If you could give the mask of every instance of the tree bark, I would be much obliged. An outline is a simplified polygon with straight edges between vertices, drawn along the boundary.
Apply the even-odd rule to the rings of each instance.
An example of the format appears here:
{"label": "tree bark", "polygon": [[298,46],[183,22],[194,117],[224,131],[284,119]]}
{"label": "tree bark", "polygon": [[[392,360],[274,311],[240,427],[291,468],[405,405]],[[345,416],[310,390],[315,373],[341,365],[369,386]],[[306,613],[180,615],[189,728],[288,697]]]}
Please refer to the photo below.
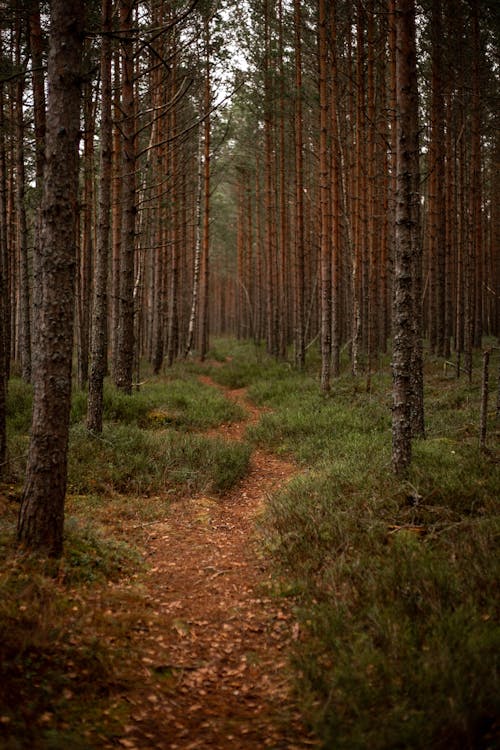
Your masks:
{"label": "tree bark", "polygon": [[211,82],[210,45],[208,10],[204,23],[205,53],[205,79],[204,100],[205,120],[204,118],[203,183],[204,195],[203,208],[202,261],[202,288],[200,318],[200,358],[203,362],[209,350],[209,289],[210,267],[210,201],[211,179],[211,122],[210,113],[212,101]]}
{"label": "tree bark", "polygon": [[75,290],[76,236],[78,172],[78,150],[80,122],[81,71],[84,7],[82,0],[53,0],[51,6],[51,26],[48,71],[48,95],[45,174],[41,214],[40,258],[39,263],[42,304],[35,345],[37,367],[34,373],[34,400],[31,436],[26,476],[18,522],[18,540],[26,546],[56,556],[61,554],[63,542],[64,506],[67,477],[67,453],[68,445]]}
{"label": "tree bark", "polygon": [[295,214],[295,283],[295,364],[298,369],[303,369],[305,362],[305,258],[304,203],[304,172],[302,100],[303,96],[302,75],[302,46],[301,21],[302,17],[300,0],[294,0],[295,61]]}
{"label": "tree bark", "polygon": [[332,309],[332,263],[331,220],[330,173],[328,155],[328,119],[329,111],[327,93],[327,70],[328,66],[326,0],[319,0],[319,90],[320,124],[319,174],[320,184],[320,257],[321,278],[320,291],[321,317],[321,390],[326,393],[330,391],[331,357]]}
{"label": "tree bark", "polygon": [[[30,382],[32,374],[31,347],[31,316],[30,283],[28,251],[28,236],[25,197],[25,155],[24,151],[25,139],[23,95],[24,91],[24,78],[20,73],[16,82],[16,202],[17,224],[17,243],[19,263],[20,319],[20,353],[22,376],[25,381]],[[16,44],[15,57],[16,67],[20,69],[21,65],[22,22],[23,18],[20,6],[16,10]]]}
{"label": "tree bark", "polygon": [[88,392],[87,429],[92,432],[102,433],[103,405],[103,387],[107,361],[107,328],[108,298],[107,293],[110,232],[112,150],[112,133],[111,40],[109,34],[112,28],[111,9],[111,0],[102,0],[102,17],[103,33],[101,52],[101,104],[99,208],[95,265],[91,341],[91,362]]}
{"label": "tree bark", "polygon": [[415,13],[414,0],[396,0],[395,7],[396,42],[396,115],[397,141],[397,178],[395,229],[395,260],[393,309],[394,331],[392,366],[393,380],[392,457],[395,474],[404,475],[411,462],[411,449],[412,427],[411,416],[412,394],[412,371],[415,343],[415,332],[413,318],[415,313],[414,286],[416,259],[420,252],[415,243],[418,225],[418,193],[416,189],[418,182],[418,100],[416,70],[415,35]]}
{"label": "tree bark", "polygon": [[120,27],[125,33],[122,42],[122,79],[121,83],[122,97],[121,107],[123,116],[121,128],[123,137],[122,152],[122,203],[119,296],[119,314],[117,336],[117,348],[115,355],[114,377],[116,386],[125,393],[131,395],[132,389],[135,343],[134,310],[134,273],[136,217],[137,212],[136,199],[136,147],[134,81],[134,42],[128,32],[132,25],[135,0],[120,0]]}

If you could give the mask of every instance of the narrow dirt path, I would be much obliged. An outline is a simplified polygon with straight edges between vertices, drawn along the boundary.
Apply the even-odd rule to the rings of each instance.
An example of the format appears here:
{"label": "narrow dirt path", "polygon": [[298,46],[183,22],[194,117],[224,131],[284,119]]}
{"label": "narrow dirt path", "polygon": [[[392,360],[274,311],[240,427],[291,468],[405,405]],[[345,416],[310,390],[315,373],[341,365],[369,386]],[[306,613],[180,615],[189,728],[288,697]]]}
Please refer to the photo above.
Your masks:
{"label": "narrow dirt path", "polygon": [[[119,743],[127,748],[177,750],[258,750],[262,748],[297,750],[317,745],[301,724],[299,712],[290,695],[290,676],[287,665],[290,640],[299,636],[289,603],[273,598],[270,591],[270,577],[265,561],[259,554],[259,542],[255,535],[255,521],[268,493],[288,480],[297,471],[293,465],[258,449],[253,454],[249,473],[236,489],[221,499],[201,497],[174,503],[165,521],[152,526],[147,543],[149,570],[146,583],[148,596],[154,604],[154,616],[140,635],[144,669],[135,689],[126,696],[131,709],[131,721]],[[227,396],[243,405],[249,417],[244,422],[222,426],[210,432],[231,440],[242,439],[247,425],[258,420],[262,411],[246,403],[245,390],[226,391]]]}

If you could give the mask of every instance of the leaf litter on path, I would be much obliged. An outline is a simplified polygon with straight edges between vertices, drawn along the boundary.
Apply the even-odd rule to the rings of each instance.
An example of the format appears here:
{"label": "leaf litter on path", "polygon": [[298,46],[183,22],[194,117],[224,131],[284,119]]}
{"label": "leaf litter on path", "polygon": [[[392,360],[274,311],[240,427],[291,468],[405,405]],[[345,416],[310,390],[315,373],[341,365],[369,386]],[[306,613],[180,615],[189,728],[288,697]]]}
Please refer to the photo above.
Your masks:
{"label": "leaf litter on path", "polygon": [[[266,561],[259,553],[254,523],[269,493],[297,471],[293,464],[256,449],[251,460],[250,471],[238,486],[222,498],[186,498],[171,505],[164,523],[152,525],[145,534],[145,551],[149,565],[144,584],[152,613],[146,627],[132,633],[131,649],[142,652],[142,672],[121,698],[128,704],[129,719],[122,736],[114,738],[120,746],[140,750],[258,750],[263,747],[278,750],[298,750],[318,745],[302,724],[299,707],[292,697],[291,678],[288,667],[288,646],[300,634],[290,603],[277,602],[270,593],[272,584]],[[246,403],[244,388],[226,394],[247,408],[247,422],[225,425],[209,433],[231,440],[242,440],[247,423],[258,421],[260,410]]]}

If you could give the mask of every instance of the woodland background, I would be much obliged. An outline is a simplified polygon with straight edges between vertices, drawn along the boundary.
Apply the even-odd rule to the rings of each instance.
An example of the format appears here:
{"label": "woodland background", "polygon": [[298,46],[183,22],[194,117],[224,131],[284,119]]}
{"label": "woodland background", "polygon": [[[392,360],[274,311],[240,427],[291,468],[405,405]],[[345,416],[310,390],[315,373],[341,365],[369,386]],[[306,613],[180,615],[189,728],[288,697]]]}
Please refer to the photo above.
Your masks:
{"label": "woodland background", "polygon": [[[294,457],[304,472],[267,500],[266,552],[277,568],[279,596],[293,599],[302,635],[292,653],[305,716],[327,747],[494,747],[498,737],[497,517],[499,388],[495,411],[487,398],[499,371],[500,275],[499,233],[500,147],[498,79],[500,24],[497,3],[480,0],[288,1],[175,0],[78,2],[0,1],[0,471],[2,475],[0,645],[4,673],[0,729],[14,749],[36,737],[42,748],[65,747],[86,732],[109,732],[109,701],[116,697],[123,633],[110,632],[94,601],[113,580],[142,580],[137,554],[145,540],[132,524],[125,544],[121,523],[155,524],[179,498],[226,491],[246,473],[254,446]],[[246,387],[253,402],[269,410],[237,446],[191,433],[241,419],[199,376],[231,388]],[[116,591],[117,624],[144,621],[132,582],[126,600]],[[83,676],[77,701],[68,673]],[[70,607],[74,597],[81,603],[81,616]]]}

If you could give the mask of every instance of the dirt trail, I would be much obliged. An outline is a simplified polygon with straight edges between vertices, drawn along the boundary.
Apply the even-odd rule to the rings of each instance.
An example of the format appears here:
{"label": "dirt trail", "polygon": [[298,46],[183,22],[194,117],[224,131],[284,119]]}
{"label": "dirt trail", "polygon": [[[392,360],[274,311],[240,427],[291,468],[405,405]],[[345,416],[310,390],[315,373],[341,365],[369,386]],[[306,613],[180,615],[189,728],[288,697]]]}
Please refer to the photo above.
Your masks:
{"label": "dirt trail", "polygon": [[[142,678],[126,699],[132,707],[130,723],[119,742],[121,746],[146,750],[151,748],[167,750],[258,750],[262,748],[291,750],[316,746],[301,723],[299,713],[290,696],[290,676],[287,670],[287,654],[290,641],[298,636],[298,625],[294,622],[289,603],[272,598],[269,591],[270,579],[264,559],[259,556],[258,541],[255,535],[255,520],[268,493],[291,477],[296,470],[294,465],[257,449],[253,454],[249,473],[236,489],[222,498],[198,497],[173,504],[165,521],[152,526],[147,543],[149,570],[146,583],[148,596],[154,604],[155,614],[146,632],[140,634],[144,668]],[[245,402],[245,390],[226,391],[227,396],[243,405],[249,417],[244,422],[222,426],[210,432],[232,440],[242,439],[247,425],[258,420],[261,411]]]}

